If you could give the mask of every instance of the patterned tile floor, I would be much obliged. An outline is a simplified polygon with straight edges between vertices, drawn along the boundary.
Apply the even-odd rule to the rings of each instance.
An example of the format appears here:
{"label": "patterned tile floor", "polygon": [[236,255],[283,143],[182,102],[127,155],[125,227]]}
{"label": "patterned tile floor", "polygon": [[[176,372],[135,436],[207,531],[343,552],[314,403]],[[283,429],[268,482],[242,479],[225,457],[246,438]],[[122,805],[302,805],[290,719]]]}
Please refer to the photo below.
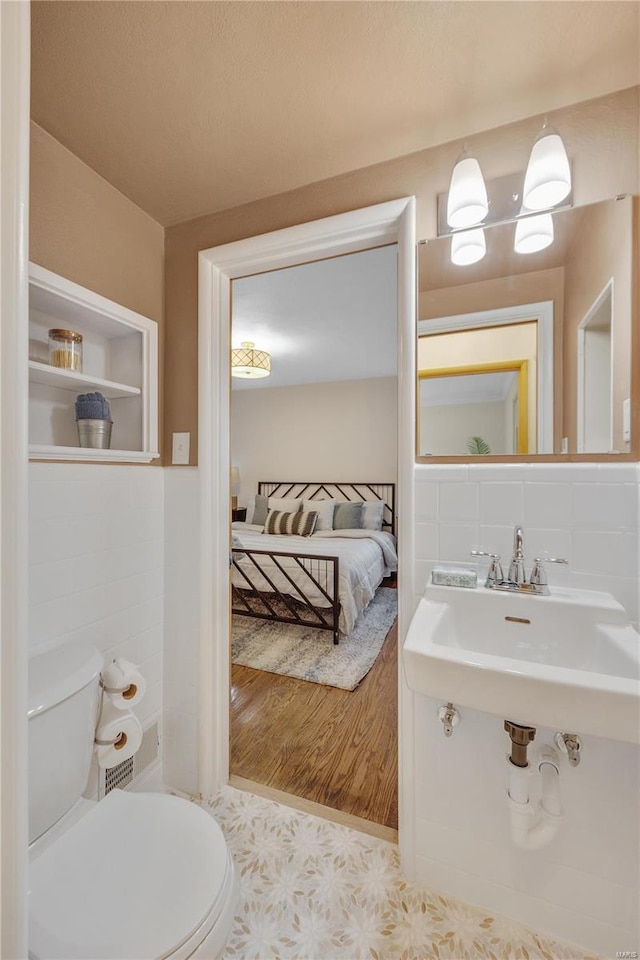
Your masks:
{"label": "patterned tile floor", "polygon": [[589,960],[581,949],[546,939],[506,919],[491,916],[462,902],[440,896],[401,877],[397,850],[392,844],[227,786],[215,798],[210,809],[226,835],[237,868],[241,890],[241,905],[223,956],[224,960],[365,960],[580,960]]}

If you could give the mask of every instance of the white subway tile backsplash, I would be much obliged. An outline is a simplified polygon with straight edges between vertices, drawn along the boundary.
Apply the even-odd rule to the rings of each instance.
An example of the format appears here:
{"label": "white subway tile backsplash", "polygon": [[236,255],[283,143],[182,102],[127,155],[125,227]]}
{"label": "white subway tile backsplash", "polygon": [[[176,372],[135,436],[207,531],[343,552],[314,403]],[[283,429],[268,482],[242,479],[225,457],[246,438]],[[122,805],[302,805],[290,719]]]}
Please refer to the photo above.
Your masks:
{"label": "white subway tile backsplash", "polygon": [[480,506],[479,515],[481,523],[506,523],[511,524],[522,523],[523,513],[523,484],[519,482],[480,482]]}
{"label": "white subway tile backsplash", "polygon": [[595,530],[618,530],[627,526],[629,519],[626,515],[627,501],[625,485],[610,483],[598,482],[594,483],[575,483],[572,487],[572,501],[573,505],[572,526],[576,528],[583,528]]}
{"label": "white subway tile backsplash", "polygon": [[476,521],[478,517],[478,503],[479,493],[478,484],[465,482],[449,482],[440,484],[438,517],[442,521]]}
{"label": "white subway tile backsplash", "polygon": [[423,560],[435,560],[439,557],[438,534],[438,524],[434,523],[423,523],[417,522],[415,530],[415,552],[417,557]]}
{"label": "white subway tile backsplash", "polygon": [[416,522],[426,522],[436,520],[438,516],[438,504],[439,484],[431,482],[418,482],[415,488],[415,516]]}
{"label": "white subway tile backsplash", "polygon": [[564,526],[571,515],[572,507],[572,486],[568,483],[552,483],[526,482],[524,486],[523,523],[526,527],[535,527],[558,528]]}
{"label": "white subway tile backsplash", "polygon": [[438,559],[446,561],[464,562],[468,559],[471,563],[470,552],[479,547],[479,529],[478,524],[468,523],[456,523],[440,522],[438,533],[439,555]]}
{"label": "white subway tile backsplash", "polygon": [[108,659],[121,656],[139,665],[148,680],[147,694],[135,712],[143,722],[160,715],[162,705],[164,493],[163,470],[98,464],[33,464],[29,472],[29,543],[30,547],[29,642],[33,648],[49,642],[82,640],[96,645]]}

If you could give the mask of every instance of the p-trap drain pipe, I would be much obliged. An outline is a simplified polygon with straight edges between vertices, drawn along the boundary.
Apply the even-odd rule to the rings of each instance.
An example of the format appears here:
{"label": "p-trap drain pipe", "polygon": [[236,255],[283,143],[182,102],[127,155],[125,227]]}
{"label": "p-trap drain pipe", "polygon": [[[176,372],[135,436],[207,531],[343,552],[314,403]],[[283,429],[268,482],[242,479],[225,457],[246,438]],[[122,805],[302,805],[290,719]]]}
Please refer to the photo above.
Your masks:
{"label": "p-trap drain pipe", "polygon": [[[557,752],[551,747],[542,747],[533,768],[527,758],[528,745],[534,741],[536,728],[524,726],[505,720],[504,726],[511,739],[511,754],[507,759],[509,766],[509,785],[507,799],[512,837],[517,847],[530,850],[544,847],[556,836],[563,818],[559,781],[559,762]],[[540,799],[535,804],[531,801],[530,790],[534,778],[538,779]]]}

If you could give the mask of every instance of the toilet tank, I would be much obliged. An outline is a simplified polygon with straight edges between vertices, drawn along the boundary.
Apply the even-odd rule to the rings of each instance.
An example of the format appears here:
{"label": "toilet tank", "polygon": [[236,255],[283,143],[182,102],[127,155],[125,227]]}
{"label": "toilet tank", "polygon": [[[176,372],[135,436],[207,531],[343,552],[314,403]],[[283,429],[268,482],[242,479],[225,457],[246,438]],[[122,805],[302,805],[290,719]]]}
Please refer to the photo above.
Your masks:
{"label": "toilet tank", "polygon": [[70,809],[86,788],[92,757],[94,734],[99,704],[99,676],[104,661],[97,648],[81,643],[67,643],[35,652],[29,657],[28,702],[29,843],[43,834]]}

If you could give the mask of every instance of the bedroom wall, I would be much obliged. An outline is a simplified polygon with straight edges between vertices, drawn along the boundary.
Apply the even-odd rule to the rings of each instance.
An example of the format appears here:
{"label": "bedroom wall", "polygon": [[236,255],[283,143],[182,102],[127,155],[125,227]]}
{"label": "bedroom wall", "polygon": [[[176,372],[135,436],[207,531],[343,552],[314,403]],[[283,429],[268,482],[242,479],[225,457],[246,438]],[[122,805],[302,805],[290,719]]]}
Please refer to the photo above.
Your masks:
{"label": "bedroom wall", "polygon": [[[283,194],[169,227],[166,231],[166,288],[165,443],[169,445],[172,431],[191,432],[191,464],[197,463],[197,324],[198,252],[210,247],[408,195],[417,196],[417,237],[426,238],[436,236],[436,194],[447,190],[451,171],[463,143],[457,141],[359,170]],[[583,205],[625,192],[638,193],[638,135],[639,87],[635,87],[549,113],[548,120],[561,132],[574,168],[574,205]],[[542,125],[543,116],[536,117],[474,135],[473,144],[487,179],[525,169],[531,146]]]}
{"label": "bedroom wall", "polygon": [[247,498],[256,494],[258,480],[361,480],[382,482],[395,481],[397,474],[397,377],[369,379],[310,384],[288,387],[236,389],[232,393],[231,439],[233,464],[239,467],[241,480],[239,506],[246,506]]}

